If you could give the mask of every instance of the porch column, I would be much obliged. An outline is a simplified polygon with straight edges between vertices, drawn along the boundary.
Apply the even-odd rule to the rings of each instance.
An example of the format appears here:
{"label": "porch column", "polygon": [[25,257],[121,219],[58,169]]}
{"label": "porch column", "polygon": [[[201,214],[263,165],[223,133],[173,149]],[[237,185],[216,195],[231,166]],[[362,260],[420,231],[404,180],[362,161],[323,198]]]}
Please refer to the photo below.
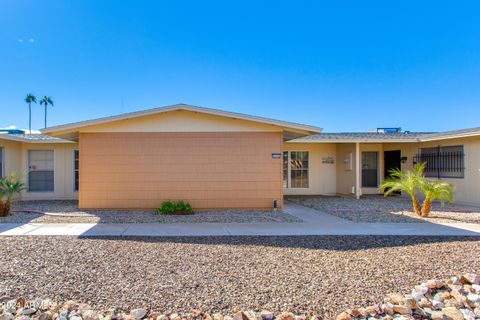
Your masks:
{"label": "porch column", "polygon": [[361,195],[361,158],[360,147],[360,143],[357,142],[355,145],[355,193],[356,199],[359,199]]}

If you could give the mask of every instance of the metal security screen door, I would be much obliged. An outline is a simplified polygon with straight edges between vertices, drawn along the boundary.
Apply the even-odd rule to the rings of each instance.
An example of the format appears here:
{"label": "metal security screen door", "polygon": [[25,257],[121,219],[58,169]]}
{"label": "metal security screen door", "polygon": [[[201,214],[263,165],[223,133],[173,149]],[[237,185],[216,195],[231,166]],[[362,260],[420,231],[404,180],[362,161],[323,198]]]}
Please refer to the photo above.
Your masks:
{"label": "metal security screen door", "polygon": [[362,152],[362,187],[373,188],[378,188],[378,152]]}
{"label": "metal security screen door", "polygon": [[47,192],[54,191],[54,150],[30,150],[28,153],[29,166],[28,183],[28,190],[32,192]]}

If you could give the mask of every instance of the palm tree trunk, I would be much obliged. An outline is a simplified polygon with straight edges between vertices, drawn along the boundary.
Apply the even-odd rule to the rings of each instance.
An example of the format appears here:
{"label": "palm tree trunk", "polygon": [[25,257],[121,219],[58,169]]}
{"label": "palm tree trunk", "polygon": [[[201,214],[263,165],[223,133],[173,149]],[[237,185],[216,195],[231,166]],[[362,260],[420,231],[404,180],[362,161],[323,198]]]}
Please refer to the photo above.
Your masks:
{"label": "palm tree trunk", "polygon": [[420,216],[422,215],[422,210],[418,200],[413,194],[411,197],[411,198],[414,210],[417,215]]}
{"label": "palm tree trunk", "polygon": [[47,125],[47,104],[45,104],[45,113],[44,126],[46,129]]}
{"label": "palm tree trunk", "polygon": [[4,207],[4,216],[6,216],[10,215],[11,207],[11,202],[8,198],[5,202]]}
{"label": "palm tree trunk", "polygon": [[5,215],[4,210],[4,204],[2,200],[0,200],[0,217],[1,217]]}
{"label": "palm tree trunk", "polygon": [[430,212],[431,212],[432,205],[432,201],[431,201],[427,198],[426,197],[423,203],[422,210],[422,214],[421,212],[422,217],[426,218],[428,217]]}
{"label": "palm tree trunk", "polygon": [[31,102],[29,102],[29,134],[31,134]]}

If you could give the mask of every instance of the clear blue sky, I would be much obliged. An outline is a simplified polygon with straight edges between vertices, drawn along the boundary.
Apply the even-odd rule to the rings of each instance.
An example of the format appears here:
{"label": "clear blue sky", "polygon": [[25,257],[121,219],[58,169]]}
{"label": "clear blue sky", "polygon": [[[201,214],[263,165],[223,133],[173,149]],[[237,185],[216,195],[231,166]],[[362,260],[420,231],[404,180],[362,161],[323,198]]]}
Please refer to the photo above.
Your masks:
{"label": "clear blue sky", "polygon": [[[400,126],[408,130],[443,130],[480,126],[480,2],[476,1],[244,1],[39,1],[3,0],[0,5],[0,127],[14,124],[23,128],[27,127],[28,111],[23,99],[27,92],[52,96],[56,104],[49,113],[49,124],[53,125],[177,103],[185,103],[258,115],[320,126],[327,131],[360,131],[383,126]],[[34,106],[34,129],[42,126],[43,113],[40,106]]]}

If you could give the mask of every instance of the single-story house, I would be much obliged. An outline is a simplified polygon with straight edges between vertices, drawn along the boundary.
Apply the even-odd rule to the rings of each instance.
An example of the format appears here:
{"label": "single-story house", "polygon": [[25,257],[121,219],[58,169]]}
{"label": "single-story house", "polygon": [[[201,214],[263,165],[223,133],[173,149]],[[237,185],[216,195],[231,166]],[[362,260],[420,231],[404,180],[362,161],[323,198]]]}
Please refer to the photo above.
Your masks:
{"label": "single-story house", "polygon": [[194,106],[181,104],[51,127],[42,130],[42,134],[0,134],[0,174],[4,175],[14,171],[23,176],[27,187],[20,199],[78,199],[81,209],[102,208],[157,208],[162,201],[169,199],[188,200],[196,209],[262,208],[283,207],[283,195],[323,195],[346,194],[359,197],[363,194],[379,193],[378,187],[391,168],[411,169],[414,163],[427,161],[427,176],[443,179],[455,185],[457,202],[480,204],[480,128],[434,133],[417,133],[386,129],[362,133],[323,133],[319,127]]}

